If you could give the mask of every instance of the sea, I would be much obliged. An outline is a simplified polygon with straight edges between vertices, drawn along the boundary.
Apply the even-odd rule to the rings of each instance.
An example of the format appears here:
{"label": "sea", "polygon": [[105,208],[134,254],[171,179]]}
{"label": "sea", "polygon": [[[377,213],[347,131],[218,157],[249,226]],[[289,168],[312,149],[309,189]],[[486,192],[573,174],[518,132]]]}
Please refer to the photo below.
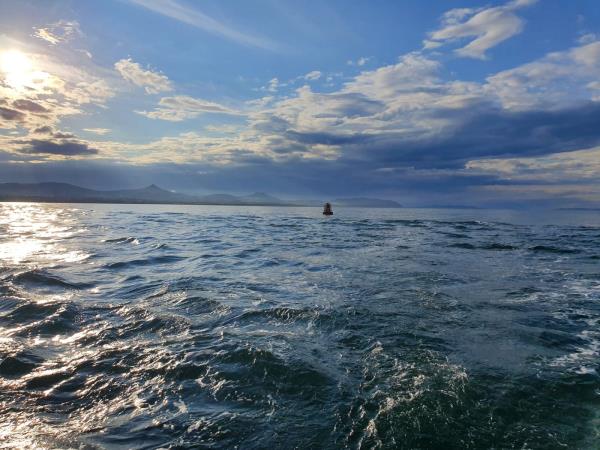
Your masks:
{"label": "sea", "polygon": [[541,211],[335,208],[333,217],[323,217],[320,208],[6,203],[0,205],[0,449],[599,449],[600,442],[600,213],[591,211]]}

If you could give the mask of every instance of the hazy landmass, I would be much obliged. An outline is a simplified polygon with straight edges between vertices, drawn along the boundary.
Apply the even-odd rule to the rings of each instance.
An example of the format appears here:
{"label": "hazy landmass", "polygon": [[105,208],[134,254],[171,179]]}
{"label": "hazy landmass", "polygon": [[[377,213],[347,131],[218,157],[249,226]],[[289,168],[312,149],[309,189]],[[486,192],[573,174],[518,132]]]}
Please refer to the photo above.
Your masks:
{"label": "hazy landmass", "polygon": [[[153,184],[139,189],[111,190],[94,190],[66,183],[47,182],[30,184],[18,183],[0,183],[0,201],[30,201],[68,203],[122,203],[145,204],[187,204],[210,205],[242,205],[265,206],[320,206],[325,200],[284,200],[266,193],[258,192],[241,196],[225,194],[196,195],[173,192],[161,188]],[[350,207],[376,207],[395,208],[403,206],[394,201],[372,198],[339,198],[334,201],[334,205]]]}
{"label": "hazy landmass", "polygon": [[386,200],[374,198],[366,198],[360,197],[358,198],[339,198],[334,200],[334,204],[341,206],[364,207],[392,208],[398,208],[403,206],[396,201],[390,200]]}

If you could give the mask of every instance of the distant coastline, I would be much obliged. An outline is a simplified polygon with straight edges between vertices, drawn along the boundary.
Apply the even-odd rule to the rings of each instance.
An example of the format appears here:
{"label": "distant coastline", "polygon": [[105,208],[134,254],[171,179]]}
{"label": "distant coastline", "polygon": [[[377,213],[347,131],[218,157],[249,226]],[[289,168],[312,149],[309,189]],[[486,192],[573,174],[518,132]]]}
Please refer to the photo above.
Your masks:
{"label": "distant coastline", "polygon": [[[85,188],[71,184],[54,182],[42,183],[0,183],[0,202],[35,202],[60,203],[139,204],[207,205],[224,206],[270,206],[293,207],[308,207],[321,206],[323,202],[314,200],[284,200],[265,193],[259,192],[244,196],[236,196],[228,194],[194,195],[172,192],[153,185],[138,189],[114,190],[103,191]],[[388,200],[372,198],[338,198],[333,201],[335,206],[383,208],[402,208],[401,204],[392,200]]]}

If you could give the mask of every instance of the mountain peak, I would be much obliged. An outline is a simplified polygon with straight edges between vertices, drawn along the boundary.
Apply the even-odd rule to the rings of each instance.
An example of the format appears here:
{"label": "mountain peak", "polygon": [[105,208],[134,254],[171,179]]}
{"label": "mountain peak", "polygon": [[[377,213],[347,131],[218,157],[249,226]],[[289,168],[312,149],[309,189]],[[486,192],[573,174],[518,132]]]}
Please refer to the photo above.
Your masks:
{"label": "mountain peak", "polygon": [[143,189],[146,190],[163,191],[163,192],[166,191],[155,184],[152,184]]}

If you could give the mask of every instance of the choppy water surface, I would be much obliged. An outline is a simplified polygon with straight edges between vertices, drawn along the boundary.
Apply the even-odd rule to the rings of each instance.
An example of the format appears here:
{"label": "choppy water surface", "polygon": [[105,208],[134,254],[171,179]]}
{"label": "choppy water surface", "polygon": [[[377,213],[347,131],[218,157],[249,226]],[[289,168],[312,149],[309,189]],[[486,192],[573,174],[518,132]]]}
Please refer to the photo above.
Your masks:
{"label": "choppy water surface", "polygon": [[600,448],[600,217],[571,213],[537,220],[509,212],[401,210],[336,210],[336,216],[324,219],[316,209],[4,204],[0,206],[0,448],[245,448]]}

